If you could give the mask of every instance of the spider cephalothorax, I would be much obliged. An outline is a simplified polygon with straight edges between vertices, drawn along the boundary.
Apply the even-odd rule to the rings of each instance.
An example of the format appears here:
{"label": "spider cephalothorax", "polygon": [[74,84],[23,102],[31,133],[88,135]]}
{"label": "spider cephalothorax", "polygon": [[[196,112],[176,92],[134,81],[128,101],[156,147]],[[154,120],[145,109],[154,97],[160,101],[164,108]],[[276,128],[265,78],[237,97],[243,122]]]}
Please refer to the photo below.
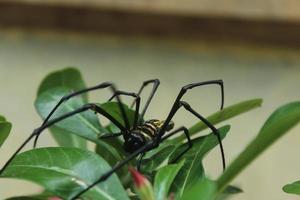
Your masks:
{"label": "spider cephalothorax", "polygon": [[[209,128],[212,130],[213,134],[217,136],[220,147],[222,157],[223,171],[225,168],[225,157],[220,135],[217,129],[205,118],[197,112],[186,102],[181,100],[185,93],[189,90],[199,86],[208,85],[219,85],[221,88],[221,109],[223,109],[224,99],[224,95],[223,80],[216,80],[194,83],[182,87],[172,107],[165,120],[152,119],[144,122],[142,120],[151,101],[160,83],[159,79],[152,79],[144,82],[137,93],[121,91],[117,90],[113,83],[108,82],[104,82],[98,85],[77,91],[62,97],[45,119],[41,126],[33,131],[33,132],[28,138],[17,150],[5,164],[0,172],[1,175],[14,158],[31,139],[35,138],[34,144],[36,144],[38,137],[45,129],[65,119],[82,112],[90,110],[105,117],[121,130],[119,133],[111,133],[100,136],[99,139],[108,139],[123,136],[124,140],[124,150],[130,153],[127,158],[119,162],[93,183],[72,197],[71,199],[74,200],[78,198],[84,193],[99,183],[105,180],[113,174],[113,173],[127,164],[139,155],[141,156],[138,160],[137,167],[139,169],[142,162],[142,159],[145,153],[157,147],[164,141],[170,137],[178,133],[183,132],[188,142],[188,146],[173,160],[175,162],[192,147],[192,141],[189,135],[189,131],[186,127],[182,126],[172,131],[174,124],[171,120],[180,108],[183,108],[204,123]],[[90,91],[99,90],[100,89],[109,88],[112,90],[113,94],[109,101],[116,98],[123,120],[123,123],[119,121],[111,115],[99,105],[91,103],[86,104],[72,111],[51,119],[50,118],[60,105],[72,97],[86,93]],[[119,95],[130,96],[134,98],[132,105],[135,106],[135,115],[133,125],[130,124],[124,106],[121,101]],[[140,114],[140,95],[146,85],[152,83],[153,87],[149,96]]]}
{"label": "spider cephalothorax", "polygon": [[[131,153],[137,150],[143,146],[148,142],[152,141],[156,137],[165,121],[163,120],[152,119],[146,121],[142,124],[136,127],[136,129],[130,131],[130,135],[126,138],[123,146],[125,151]],[[174,124],[171,120],[168,125],[166,130],[169,131],[173,129],[174,128]]]}

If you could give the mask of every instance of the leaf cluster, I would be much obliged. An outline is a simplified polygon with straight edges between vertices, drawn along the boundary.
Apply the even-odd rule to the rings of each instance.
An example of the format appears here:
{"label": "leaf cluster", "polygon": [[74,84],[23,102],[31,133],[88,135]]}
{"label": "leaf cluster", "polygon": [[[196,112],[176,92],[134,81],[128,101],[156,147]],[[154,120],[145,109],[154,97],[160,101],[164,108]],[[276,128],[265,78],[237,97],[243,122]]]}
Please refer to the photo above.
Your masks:
{"label": "leaf cluster", "polygon": [[[32,195],[25,197],[15,197],[9,199],[49,199],[53,197],[58,197],[62,199],[69,199],[95,181],[117,163],[129,155],[122,148],[123,137],[103,140],[99,139],[102,135],[115,132],[119,129],[111,123],[105,124],[102,117],[90,111],[86,111],[59,122],[49,128],[59,147],[39,148],[27,151],[18,155],[0,177],[22,179],[30,181],[43,186],[45,190],[42,194]],[[233,194],[241,192],[239,188],[229,185],[233,178],[268,147],[300,121],[300,102],[295,102],[283,106],[274,112],[265,123],[257,136],[217,180],[213,181],[206,176],[203,164],[203,159],[212,149],[218,145],[218,140],[212,133],[202,136],[198,134],[207,128],[201,121],[197,123],[189,129],[192,136],[193,147],[174,164],[170,162],[188,145],[183,136],[172,138],[164,142],[157,148],[148,152],[142,160],[142,173],[148,177],[152,186],[155,200],[178,199],[186,200],[191,199],[201,199],[205,200],[224,199]],[[51,73],[45,77],[39,87],[35,103],[35,107],[40,116],[44,119],[60,99],[63,96],[77,90],[84,89],[86,85],[79,71],[73,67]],[[138,195],[132,186],[132,179],[128,171],[130,165],[135,166],[135,159],[104,182],[97,185],[83,195],[80,199],[107,200],[145,199]],[[235,104],[213,114],[206,118],[213,124],[217,124],[258,107],[262,104],[262,99],[254,99]],[[87,94],[78,97],[72,98],[62,104],[52,117],[57,117],[76,109],[90,101]],[[120,123],[124,123],[119,108],[115,102],[107,102],[101,103],[95,102],[117,119]],[[0,116],[0,148],[10,131],[11,125],[4,117]],[[230,126],[226,125],[218,128],[223,140],[229,132]],[[131,123],[133,123],[134,110],[125,105],[127,114]],[[94,148],[89,147],[92,142]]]}

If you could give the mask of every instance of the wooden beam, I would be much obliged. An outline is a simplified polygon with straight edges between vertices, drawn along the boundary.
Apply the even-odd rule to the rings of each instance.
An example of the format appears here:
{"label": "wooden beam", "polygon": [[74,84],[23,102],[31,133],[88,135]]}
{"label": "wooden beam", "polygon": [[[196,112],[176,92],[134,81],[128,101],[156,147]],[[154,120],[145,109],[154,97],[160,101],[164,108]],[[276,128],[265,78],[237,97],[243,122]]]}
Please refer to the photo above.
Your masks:
{"label": "wooden beam", "polygon": [[73,31],[110,33],[115,34],[135,36],[168,37],[173,37],[199,39],[218,41],[242,42],[264,44],[293,46],[300,47],[300,23],[294,22],[270,20],[249,20],[232,17],[192,16],[187,16],[171,14],[167,14],[149,13],[110,9],[103,9],[96,7],[84,7],[60,5],[29,4],[25,3],[4,2],[0,2],[0,26],[5,27],[43,28],[48,29],[69,30]]}

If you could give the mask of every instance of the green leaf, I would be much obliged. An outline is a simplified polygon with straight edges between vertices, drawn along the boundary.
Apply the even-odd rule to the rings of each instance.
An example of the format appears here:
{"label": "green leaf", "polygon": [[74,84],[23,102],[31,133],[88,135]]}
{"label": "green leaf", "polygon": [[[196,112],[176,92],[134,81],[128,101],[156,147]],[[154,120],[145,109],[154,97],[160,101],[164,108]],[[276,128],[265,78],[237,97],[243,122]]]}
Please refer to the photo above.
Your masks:
{"label": "green leaf", "polygon": [[169,195],[169,190],[173,181],[181,168],[182,168],[184,162],[183,161],[177,164],[171,164],[161,168],[157,171],[156,176],[155,174],[154,187],[155,199],[158,200],[163,200],[167,199],[168,193]]}
{"label": "green leaf", "polygon": [[192,186],[187,192],[185,192],[180,200],[192,200],[196,199],[201,200],[214,200],[216,186],[214,182],[209,180],[205,178],[204,180],[199,181]]}
{"label": "green leaf", "polygon": [[[104,141],[115,148],[120,152],[125,155],[125,152],[123,148],[123,144],[124,140],[122,136],[118,136],[120,137],[116,137],[107,139],[103,139]],[[107,126],[105,127],[107,134],[111,134],[120,132],[121,131],[117,128],[116,129],[118,130],[111,130],[111,127],[115,127],[117,126]]]}
{"label": "green leaf", "polygon": [[185,141],[179,141],[172,139],[168,139],[161,143],[158,147],[151,150],[146,153],[143,160],[142,171],[150,172],[150,174],[153,170],[157,170],[165,161],[167,161],[170,156],[178,146],[179,146]]}
{"label": "green leaf", "polygon": [[278,139],[290,130],[294,126],[300,121],[300,102],[294,102],[285,105],[279,108],[270,116],[261,129],[257,136],[243,151],[233,162],[227,169],[219,178],[217,182],[218,182],[218,191],[221,192],[231,181],[235,177],[248,165],[259,155]]}
{"label": "green leaf", "polygon": [[[86,88],[86,86],[83,79],[81,74],[80,71],[75,68],[69,67],[71,68],[67,68],[57,71],[55,71],[47,75],[42,81],[39,87],[37,94],[38,96],[44,92],[49,90],[50,89],[58,87],[64,87],[70,89],[74,91],[80,90],[84,88]],[[85,102],[87,102],[87,95],[86,93],[81,95],[83,96]]]}
{"label": "green leaf", "polygon": [[[86,88],[86,86],[80,72],[74,68],[65,68],[65,69],[58,71],[53,72],[46,76],[41,83],[38,90],[37,96],[39,97],[43,93],[48,91],[54,88],[60,87],[64,87],[68,91],[63,95]],[[61,129],[54,127],[49,129],[57,142],[60,146],[73,147],[86,148],[86,140],[73,134],[66,130]],[[84,103],[87,103],[87,93],[80,95],[80,97]],[[41,114],[38,109],[39,114]],[[49,114],[48,112],[44,114]]]}
{"label": "green leaf", "polygon": [[[48,191],[66,200],[70,199],[80,191],[81,191],[98,179],[102,175],[107,172],[110,168],[106,161],[94,153],[83,149],[62,147],[53,147],[51,148],[43,148],[32,150],[19,154],[12,162],[5,171],[1,177],[5,177],[29,180],[43,186]],[[95,200],[129,199],[127,195],[116,175],[114,174],[105,181],[97,185],[82,196],[84,197]]]}
{"label": "green leaf", "polygon": [[[106,142],[99,143],[98,141],[98,145],[97,145],[95,150],[97,154],[104,158],[111,166],[115,164],[125,156],[120,152],[116,153],[118,154],[110,153],[112,151],[107,151],[107,149],[115,149],[114,151],[117,151],[114,147]],[[113,140],[115,139],[111,139],[109,140]]]}
{"label": "green leaf", "polygon": [[[219,111],[211,115],[207,118],[210,123],[215,124],[217,124],[226,120],[234,117],[241,114],[249,111],[262,105],[262,100],[260,99],[251,99],[253,100],[249,100],[245,101],[229,106],[225,108],[221,111]],[[175,145],[179,144],[187,138],[183,135],[166,141],[157,148],[149,152],[155,151],[153,152],[158,153],[168,146],[171,145]],[[191,127],[189,130],[190,135],[196,134],[205,129],[208,128],[204,123],[200,121]],[[164,155],[167,157],[170,155]]]}
{"label": "green leaf", "polygon": [[87,144],[86,140],[76,135],[72,132],[55,126],[53,126],[49,128],[52,134],[52,135],[60,146],[67,147],[75,147],[79,148],[86,149],[87,145]]}
{"label": "green leaf", "polygon": [[[262,103],[262,99],[251,99],[253,100],[249,100],[238,103],[227,107],[222,110],[215,113],[206,118],[210,123],[214,125],[241,114],[249,111],[255,108],[260,107]],[[207,128],[207,126],[201,121],[191,127],[189,130],[190,135],[196,134],[197,133]],[[180,140],[184,140],[185,138],[184,136],[180,136]],[[179,139],[175,137],[174,141],[178,141]]]}
{"label": "green leaf", "polygon": [[6,119],[2,116],[0,116],[0,147],[2,146],[4,142],[7,138],[11,130],[12,126],[12,124],[11,123],[6,121]]}
{"label": "green leaf", "polygon": [[[107,102],[102,104],[101,103],[101,108],[102,108],[111,115],[120,123],[123,125],[124,125],[124,122],[123,117],[119,108],[119,106],[117,102]],[[128,105],[123,104],[123,106],[125,110],[126,116],[127,116],[131,127],[132,127],[134,120],[135,115],[135,111],[127,106]],[[113,128],[111,127],[110,127],[111,129]]]}
{"label": "green leaf", "polygon": [[[172,191],[176,191],[178,196],[181,197],[183,193],[187,191],[191,187],[204,177],[204,170],[202,164],[203,157],[214,147],[219,144],[217,138],[213,133],[208,135],[202,136],[192,140],[194,146],[179,159],[181,160],[185,159],[184,165],[175,179],[173,186]],[[173,160],[182,152],[188,147],[188,143],[185,143],[177,148],[173,154],[171,155],[169,160]],[[228,125],[220,128],[219,130],[222,140],[226,135],[230,128],[230,126]]]}
{"label": "green leaf", "polygon": [[2,121],[6,121],[6,118],[5,117],[0,115],[0,123]]}
{"label": "green leaf", "polygon": [[[103,129],[100,124],[97,117],[93,112],[89,111],[85,111],[77,114],[71,117],[65,119],[55,124],[54,126],[72,133],[92,141],[98,140],[98,137]],[[48,115],[60,99],[61,97],[70,92],[67,88],[53,88],[39,95],[35,102],[35,106],[39,113],[43,119]],[[57,117],[69,112],[73,111],[78,108],[82,106],[84,103],[82,98],[71,98],[60,106],[53,115],[52,119],[53,118]]]}
{"label": "green leaf", "polygon": [[[119,162],[120,160],[125,159],[125,156],[111,145],[110,143],[107,143],[107,141],[103,142],[101,140],[101,144],[99,141],[96,146],[95,152],[108,162],[110,166],[113,166]],[[120,169],[116,172],[118,176],[124,185],[127,183],[128,175],[128,165],[126,165]],[[117,139],[115,138],[111,139],[110,140],[110,141],[114,141]],[[127,163],[130,164],[131,162]]]}
{"label": "green leaf", "polygon": [[[84,111],[86,112],[79,113],[71,117],[65,119],[57,123],[50,128],[51,130],[55,130],[54,136],[59,138],[57,138],[61,145],[67,146],[76,145],[76,142],[78,142],[77,138],[67,137],[69,141],[65,144],[67,138],[62,138],[57,134],[66,135],[74,134],[76,135],[89,140],[97,144],[103,153],[102,156],[107,155],[105,158],[110,157],[116,160],[120,160],[121,158],[120,154],[115,148],[101,140],[99,138],[105,130],[100,124],[97,116],[94,112],[90,111]],[[37,99],[35,103],[36,108],[42,117],[45,118],[62,96],[70,92],[65,88],[53,88],[41,94]],[[79,97],[80,98],[72,98],[63,104],[57,109],[52,118],[60,116],[64,114],[75,110],[80,107],[84,104],[83,99]],[[77,147],[82,145],[80,142]]]}
{"label": "green leaf", "polygon": [[143,173],[145,171],[151,172],[157,169],[164,161],[168,159],[169,155],[174,151],[175,147],[175,145],[168,145],[170,146],[166,146],[158,152],[154,151],[155,149],[154,150],[149,152],[149,156],[147,151],[145,158],[144,160],[143,158],[142,165],[142,169]]}
{"label": "green leaf", "polygon": [[[53,126],[56,130],[55,137],[59,134],[66,134],[64,135],[74,134],[87,139],[94,142],[99,145],[108,153],[118,159],[120,159],[120,155],[114,148],[102,141],[98,139],[98,138],[104,130],[99,123],[97,115],[90,111],[86,111],[63,120],[57,123]],[[37,99],[35,103],[36,108],[39,112],[44,119],[52,109],[63,95],[69,93],[66,88],[53,88],[41,94]],[[69,112],[73,111],[80,107],[84,104],[82,98],[73,98],[60,106],[53,115],[53,117],[57,117]],[[72,139],[75,139],[71,137],[69,139],[68,146],[74,143]],[[66,145],[62,141],[59,143]],[[61,139],[65,142],[64,138]],[[74,141],[78,141],[76,138]]]}
{"label": "green leaf", "polygon": [[289,184],[288,184],[283,187],[283,191],[285,191],[287,193],[293,194],[300,195],[300,181],[296,181],[296,182]]}

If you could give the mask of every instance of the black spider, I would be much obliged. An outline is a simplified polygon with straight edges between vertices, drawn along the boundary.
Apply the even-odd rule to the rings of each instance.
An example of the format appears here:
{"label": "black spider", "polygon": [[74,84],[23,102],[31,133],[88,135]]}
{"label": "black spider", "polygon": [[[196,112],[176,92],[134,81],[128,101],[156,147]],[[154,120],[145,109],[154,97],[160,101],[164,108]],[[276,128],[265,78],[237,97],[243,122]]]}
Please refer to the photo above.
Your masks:
{"label": "black spider", "polygon": [[[0,172],[0,176],[14,158],[31,139],[35,137],[34,146],[36,145],[38,138],[42,131],[56,123],[74,115],[89,110],[91,110],[104,116],[120,129],[120,133],[107,134],[100,137],[100,139],[104,139],[123,136],[124,142],[123,148],[126,152],[130,153],[128,157],[118,163],[110,170],[104,174],[96,181],[83,190],[71,198],[73,200],[79,197],[84,193],[97,184],[105,180],[117,170],[125,165],[137,156],[140,155],[137,166],[139,170],[142,159],[145,153],[159,146],[159,144],[171,136],[182,131],[186,136],[189,146],[174,159],[173,162],[177,160],[192,147],[192,142],[190,138],[188,129],[183,126],[171,131],[174,127],[174,123],[171,121],[178,109],[182,107],[195,116],[208,126],[217,137],[218,139],[222,157],[223,171],[225,168],[225,159],[224,152],[219,132],[208,120],[194,110],[187,102],[181,101],[181,99],[188,90],[199,86],[215,84],[221,86],[221,109],[223,109],[224,101],[224,89],[222,80],[214,80],[189,84],[183,87],[180,91],[166,119],[162,120],[153,119],[143,122],[143,118],[150,103],[160,83],[158,79],[144,81],[138,93],[132,93],[117,90],[113,83],[105,82],[93,87],[88,88],[72,93],[61,98],[61,99],[47,116],[41,126],[33,131],[33,132],[5,164]],[[124,125],[123,125],[102,108],[95,104],[90,103],[82,106],[75,110],[50,120],[50,118],[60,105],[64,102],[73,97],[87,92],[106,88],[110,88],[114,95],[108,100],[116,99],[124,121]],[[132,127],[131,127],[123,105],[120,99],[120,95],[130,96],[134,98],[134,102],[131,106],[135,106],[135,117]],[[140,101],[140,95],[144,88],[146,86],[151,83],[154,85],[141,113],[139,115]]]}

